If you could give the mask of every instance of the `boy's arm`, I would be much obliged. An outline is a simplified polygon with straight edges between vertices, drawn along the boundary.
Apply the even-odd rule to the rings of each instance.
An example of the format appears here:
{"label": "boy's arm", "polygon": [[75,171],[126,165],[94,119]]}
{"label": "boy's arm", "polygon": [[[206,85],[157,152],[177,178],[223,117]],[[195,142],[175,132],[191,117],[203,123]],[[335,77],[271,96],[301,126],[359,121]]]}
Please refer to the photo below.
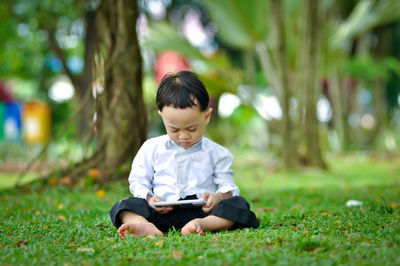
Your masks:
{"label": "boy's arm", "polygon": [[149,148],[148,142],[145,142],[139,150],[136,155],[133,161],[131,170],[128,181],[129,181],[129,187],[130,191],[135,197],[140,198],[147,199],[147,195],[153,195],[152,190],[152,178],[154,174],[154,170],[153,166],[154,164],[152,156],[152,150],[150,146]]}
{"label": "boy's arm", "polygon": [[216,208],[221,201],[221,200],[229,198],[233,197],[232,196],[232,192],[230,191],[225,193],[219,192],[212,194],[211,194],[207,192],[202,194],[202,198],[208,202],[202,207],[202,209],[205,213],[209,213],[210,212],[215,208]]}
{"label": "boy's arm", "polygon": [[214,166],[214,182],[218,187],[216,193],[212,194],[207,192],[202,194],[202,198],[208,202],[201,208],[205,213],[209,213],[218,206],[221,200],[233,197],[239,195],[239,191],[238,187],[234,184],[233,172],[231,167],[233,160],[233,155],[227,150],[225,149],[216,154],[220,155],[219,156]]}
{"label": "boy's arm", "polygon": [[234,196],[238,196],[240,192],[239,188],[236,185],[234,181],[234,174],[231,168],[233,161],[233,156],[230,152],[226,150],[224,154],[219,157],[214,166],[214,183],[218,186],[217,193],[222,193],[225,197],[230,195],[230,197]]}
{"label": "boy's arm", "polygon": [[148,194],[146,198],[147,201],[149,205],[150,206],[154,209],[160,214],[164,214],[169,212],[173,210],[173,208],[172,206],[168,206],[158,207],[153,204],[156,202],[162,202],[163,200],[157,196]]}
{"label": "boy's arm", "polygon": [[[221,193],[222,195],[222,199],[227,199],[232,197],[233,195],[231,191],[225,193]],[[221,192],[216,192],[219,193]]]}

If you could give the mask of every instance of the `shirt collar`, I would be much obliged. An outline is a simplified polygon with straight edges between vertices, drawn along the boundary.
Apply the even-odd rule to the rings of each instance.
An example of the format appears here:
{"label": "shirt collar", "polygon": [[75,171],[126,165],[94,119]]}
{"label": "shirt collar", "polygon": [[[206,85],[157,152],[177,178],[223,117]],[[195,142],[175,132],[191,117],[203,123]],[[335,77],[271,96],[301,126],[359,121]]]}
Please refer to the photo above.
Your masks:
{"label": "shirt collar", "polygon": [[173,140],[172,141],[168,135],[167,140],[165,144],[166,149],[173,149],[182,151],[186,150],[203,149],[204,149],[204,140],[203,142],[204,136],[202,136],[202,137],[199,142],[198,142],[194,145],[191,147],[187,149],[184,148],[175,143]]}

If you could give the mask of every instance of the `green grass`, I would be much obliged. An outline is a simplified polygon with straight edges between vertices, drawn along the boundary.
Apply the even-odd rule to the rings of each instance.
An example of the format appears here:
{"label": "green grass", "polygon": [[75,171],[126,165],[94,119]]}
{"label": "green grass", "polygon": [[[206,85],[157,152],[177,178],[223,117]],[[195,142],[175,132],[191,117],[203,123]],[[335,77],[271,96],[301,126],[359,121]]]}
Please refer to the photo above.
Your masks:
{"label": "green grass", "polygon": [[[106,197],[98,198],[94,189],[75,188],[71,190],[60,186],[49,186],[36,192],[26,193],[4,190],[0,194],[0,265],[41,264],[73,265],[78,264],[100,265],[107,264],[135,265],[139,263],[145,265],[159,264],[166,265],[219,265],[223,264],[246,265],[250,264],[307,265],[311,264],[334,265],[339,264],[362,265],[400,265],[400,159],[383,160],[378,158],[372,159],[361,155],[344,157],[330,157],[331,172],[312,170],[297,172],[272,172],[267,160],[253,154],[241,154],[234,167],[237,182],[240,187],[242,195],[248,199],[262,223],[259,229],[247,229],[228,232],[210,233],[204,236],[195,235],[183,237],[177,232],[171,232],[165,237],[119,239],[109,219],[108,210],[118,199],[130,195],[124,182],[106,187]],[[351,199],[362,201],[362,206],[346,207],[345,203]]]}
{"label": "green grass", "polygon": [[[19,173],[0,173],[0,190],[4,189],[11,188],[13,187],[16,181],[19,177]],[[24,184],[29,182],[37,178],[37,175],[33,173],[27,173],[27,174],[23,176],[21,180],[21,184]]]}

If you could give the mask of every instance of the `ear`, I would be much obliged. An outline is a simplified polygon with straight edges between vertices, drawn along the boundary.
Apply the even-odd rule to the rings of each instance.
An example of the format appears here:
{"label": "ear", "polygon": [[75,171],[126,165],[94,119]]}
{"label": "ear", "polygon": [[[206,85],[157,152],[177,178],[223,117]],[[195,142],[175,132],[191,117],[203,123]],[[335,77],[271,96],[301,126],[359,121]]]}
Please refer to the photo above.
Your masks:
{"label": "ear", "polygon": [[210,120],[212,111],[214,110],[210,107],[210,109],[209,107],[206,111],[205,120],[206,124],[208,124]]}
{"label": "ear", "polygon": [[159,110],[158,109],[158,113],[161,117],[162,116],[162,112]]}

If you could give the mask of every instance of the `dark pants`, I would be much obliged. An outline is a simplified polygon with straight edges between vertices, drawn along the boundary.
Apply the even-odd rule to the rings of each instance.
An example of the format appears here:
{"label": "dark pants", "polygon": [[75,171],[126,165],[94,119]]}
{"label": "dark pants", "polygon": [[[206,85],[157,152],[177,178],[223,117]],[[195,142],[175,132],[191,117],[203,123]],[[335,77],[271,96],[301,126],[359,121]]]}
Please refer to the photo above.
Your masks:
{"label": "dark pants", "polygon": [[[160,231],[167,232],[170,228],[180,229],[190,221],[197,218],[203,218],[209,215],[212,215],[230,220],[236,223],[234,225],[231,229],[244,228],[249,227],[258,228],[259,222],[254,213],[250,209],[249,203],[242,196],[236,196],[231,198],[222,200],[216,208],[211,213],[206,213],[202,211],[201,207],[191,206],[175,206],[173,210],[165,214],[158,214],[144,199],[132,197],[125,198],[117,202],[110,211],[111,220],[116,228],[120,227],[122,223],[119,217],[119,213],[123,211],[130,211],[144,217],[150,222],[154,224]],[[196,198],[195,196],[190,196],[184,199],[191,199]]]}

